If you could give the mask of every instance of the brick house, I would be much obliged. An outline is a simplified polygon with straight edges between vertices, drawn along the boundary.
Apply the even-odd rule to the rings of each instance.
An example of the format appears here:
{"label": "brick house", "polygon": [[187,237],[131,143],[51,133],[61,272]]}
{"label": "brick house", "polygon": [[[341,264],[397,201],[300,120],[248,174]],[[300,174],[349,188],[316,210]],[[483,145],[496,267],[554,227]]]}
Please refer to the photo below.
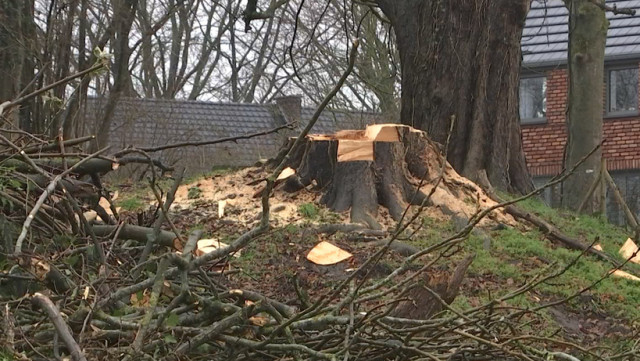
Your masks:
{"label": "brick house", "polygon": [[[523,66],[520,87],[520,109],[523,143],[530,172],[538,184],[561,172],[566,138],[565,116],[567,101],[567,61],[568,13],[562,0],[534,1],[529,12],[522,40]],[[640,209],[640,120],[638,86],[640,75],[640,0],[607,0],[607,5],[637,9],[639,14],[634,16],[607,14],[610,22],[605,54],[605,78],[603,83],[604,105],[604,136],[606,140],[603,151],[608,169],[625,195],[630,206],[637,214]],[[555,205],[559,202],[560,189],[555,189],[544,194],[548,203]],[[613,221],[620,221],[619,211],[613,202],[608,201],[608,212]]]}

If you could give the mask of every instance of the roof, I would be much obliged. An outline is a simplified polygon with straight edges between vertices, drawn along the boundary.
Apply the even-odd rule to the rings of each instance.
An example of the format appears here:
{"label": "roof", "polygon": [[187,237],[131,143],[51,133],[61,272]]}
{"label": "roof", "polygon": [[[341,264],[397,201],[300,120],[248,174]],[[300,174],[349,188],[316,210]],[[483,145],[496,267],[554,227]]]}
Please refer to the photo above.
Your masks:
{"label": "roof", "polygon": [[[562,0],[533,0],[527,17],[522,39],[523,67],[539,67],[554,66],[567,63],[568,27],[568,11]],[[606,4],[612,7],[637,9],[636,15],[614,14],[607,11],[607,17],[610,22],[606,44],[605,61],[640,59],[640,0],[606,0]]]}
{"label": "roof", "polygon": [[[184,100],[137,98],[121,98],[115,109],[110,130],[110,143],[112,152],[133,145],[139,147],[150,147],[187,141],[203,141],[267,131],[286,123],[277,104],[223,103]],[[164,151],[160,154],[162,158],[169,158],[171,163],[187,161],[192,163],[197,160],[203,169],[216,165],[234,165],[241,166],[253,164],[258,159],[273,156],[283,142],[287,134],[281,133],[209,146],[180,148]],[[362,129],[365,125],[379,121],[379,114],[365,112],[325,110],[313,128],[311,133],[328,133],[343,129]],[[86,109],[86,124],[95,124],[95,120],[100,118],[101,109],[105,104],[105,99],[89,99]],[[307,124],[316,109],[302,107],[300,128]],[[87,133],[93,133],[92,129],[87,129]],[[192,164],[191,168],[201,168]],[[294,135],[293,131],[287,135]]]}

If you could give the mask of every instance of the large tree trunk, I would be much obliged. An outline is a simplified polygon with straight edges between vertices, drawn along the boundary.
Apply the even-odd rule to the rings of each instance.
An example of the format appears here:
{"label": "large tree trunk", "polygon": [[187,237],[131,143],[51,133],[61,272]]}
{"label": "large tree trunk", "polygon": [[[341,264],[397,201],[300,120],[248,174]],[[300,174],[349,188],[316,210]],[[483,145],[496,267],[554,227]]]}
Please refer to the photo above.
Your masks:
{"label": "large tree trunk", "polygon": [[379,6],[392,22],[397,40],[402,72],[402,99],[401,122],[426,131],[433,140],[442,143],[446,140],[451,117],[456,118],[447,159],[459,173],[471,179],[476,179],[479,171],[485,170],[491,183],[498,188],[523,192],[532,188],[532,183],[527,170],[520,137],[518,93],[521,58],[520,43],[523,27],[530,0],[462,0],[450,1],[428,0],[378,0]]}
{"label": "large tree trunk", "polygon": [[[571,168],[598,145],[602,139],[603,122],[602,118],[603,100],[602,92],[604,72],[604,56],[608,25],[605,13],[599,6],[588,0],[572,0],[566,3],[570,12],[569,21],[570,32],[569,47],[569,85],[567,125],[568,131],[568,137],[565,162],[566,167]],[[584,197],[584,193],[590,186],[594,182],[601,164],[601,151],[600,149],[578,167],[574,175],[566,180],[563,186],[563,206],[573,210],[577,210]],[[592,203],[587,206],[585,210],[591,212],[598,209],[598,204]],[[603,5],[605,0],[599,0]]]}

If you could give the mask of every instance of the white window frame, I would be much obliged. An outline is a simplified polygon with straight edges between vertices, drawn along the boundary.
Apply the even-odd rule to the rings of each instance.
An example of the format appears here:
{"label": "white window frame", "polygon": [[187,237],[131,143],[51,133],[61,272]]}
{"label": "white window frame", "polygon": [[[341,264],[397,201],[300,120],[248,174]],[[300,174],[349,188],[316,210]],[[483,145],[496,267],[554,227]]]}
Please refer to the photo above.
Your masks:
{"label": "white window frame", "polygon": [[[543,124],[547,123],[547,119],[546,114],[545,116],[536,118],[520,118],[520,123],[525,125],[534,124]],[[543,78],[548,85],[548,78],[546,74],[542,73],[543,74],[533,74],[521,75],[519,85],[518,83],[519,90],[522,81],[526,79],[539,78]],[[545,89],[545,98],[548,102],[547,91],[549,89]],[[519,96],[519,107],[523,105],[520,102],[520,93]],[[519,115],[520,113],[520,109],[518,109]]]}

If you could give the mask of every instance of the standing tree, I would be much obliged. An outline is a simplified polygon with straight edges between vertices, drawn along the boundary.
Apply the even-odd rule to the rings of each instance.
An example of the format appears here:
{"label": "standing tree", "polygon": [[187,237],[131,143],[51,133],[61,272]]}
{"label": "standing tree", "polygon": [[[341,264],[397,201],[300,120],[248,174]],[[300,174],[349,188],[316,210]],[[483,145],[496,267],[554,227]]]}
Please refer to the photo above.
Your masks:
{"label": "standing tree", "polygon": [[[568,132],[568,138],[566,148],[565,164],[570,167],[576,164],[602,141],[603,117],[602,119],[603,101],[602,91],[604,72],[604,60],[608,23],[603,7],[605,0],[564,0],[569,10],[569,33],[568,66],[569,74],[567,126]],[[564,206],[577,211],[584,196],[584,192],[596,179],[600,165],[601,151],[600,149],[578,167],[575,174],[567,179],[564,185],[563,200]]]}
{"label": "standing tree", "polygon": [[[34,5],[33,0],[25,1],[11,1],[1,0],[0,5],[0,40],[0,103],[12,100],[22,91],[29,91],[32,87],[25,89],[33,79],[34,73],[35,38],[36,34],[34,20]],[[33,109],[33,100],[23,105],[19,112],[14,112],[9,117],[14,124],[33,132],[31,116]]]}
{"label": "standing tree", "polygon": [[[634,15],[636,10],[606,6],[605,0],[564,0],[569,12],[569,42],[568,57],[569,85],[567,122],[568,134],[565,161],[566,166],[571,167],[577,163],[602,142],[603,124],[602,113],[603,107],[602,86],[603,88],[605,48],[609,23],[606,17],[607,10],[616,14]],[[598,149],[594,154],[583,162],[576,170],[576,174],[566,180],[563,189],[563,206],[573,210],[578,210],[584,198],[584,190],[597,180],[602,151]],[[598,200],[595,196],[592,203],[584,209],[588,212],[592,212],[599,208]]]}
{"label": "standing tree", "polygon": [[471,179],[476,179],[480,171],[485,170],[491,183],[497,188],[521,192],[532,188],[532,183],[527,170],[521,142],[518,109],[518,93],[521,58],[520,42],[526,16],[530,4],[530,0],[467,0],[447,1],[425,0],[376,0],[377,4],[392,23],[396,36],[402,71],[401,122],[425,130],[436,141],[443,143],[447,136],[450,118],[455,117],[455,126],[448,152],[448,159],[456,170]]}

